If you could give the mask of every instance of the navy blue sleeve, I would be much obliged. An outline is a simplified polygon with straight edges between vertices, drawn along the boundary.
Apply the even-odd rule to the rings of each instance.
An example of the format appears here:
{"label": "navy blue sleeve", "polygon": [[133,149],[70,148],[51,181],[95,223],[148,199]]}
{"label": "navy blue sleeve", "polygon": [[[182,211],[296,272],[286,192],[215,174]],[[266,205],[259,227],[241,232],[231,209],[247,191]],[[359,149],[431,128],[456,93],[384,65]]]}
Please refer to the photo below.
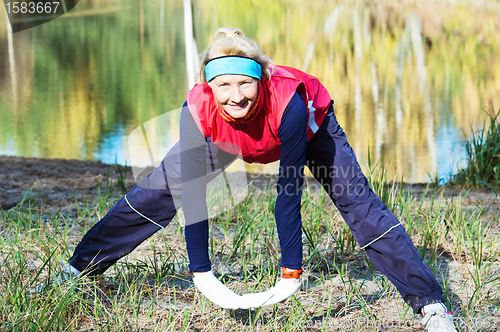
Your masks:
{"label": "navy blue sleeve", "polygon": [[302,261],[302,245],[301,214],[300,212],[304,170],[306,158],[307,138],[307,110],[300,96],[297,92],[287,106],[283,114],[278,133],[281,143],[281,151],[278,184],[277,185],[278,195],[275,207],[275,216],[281,249],[282,259],[280,265],[292,269],[300,269]]}
{"label": "navy blue sleeve", "polygon": [[185,236],[188,255],[190,263],[188,268],[192,271],[203,272],[211,270],[211,265],[208,254],[208,239],[209,235],[208,216],[206,201],[206,142],[205,138],[197,126],[191,113],[185,103],[181,112],[180,125],[181,167],[182,188],[183,192],[182,197],[182,204],[186,222],[185,229]]}

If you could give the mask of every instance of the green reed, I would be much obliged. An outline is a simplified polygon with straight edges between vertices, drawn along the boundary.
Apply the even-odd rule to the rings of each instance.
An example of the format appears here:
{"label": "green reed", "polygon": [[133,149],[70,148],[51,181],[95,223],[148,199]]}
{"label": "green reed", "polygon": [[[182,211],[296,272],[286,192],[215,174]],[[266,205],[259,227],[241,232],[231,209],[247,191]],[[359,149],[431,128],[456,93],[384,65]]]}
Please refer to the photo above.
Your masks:
{"label": "green reed", "polygon": [[472,132],[471,137],[467,140],[465,144],[467,156],[467,165],[451,178],[450,183],[464,187],[470,187],[474,188],[486,186],[498,193],[500,185],[500,110],[495,114],[492,105],[488,114],[489,120],[489,127],[485,123],[482,129]]}

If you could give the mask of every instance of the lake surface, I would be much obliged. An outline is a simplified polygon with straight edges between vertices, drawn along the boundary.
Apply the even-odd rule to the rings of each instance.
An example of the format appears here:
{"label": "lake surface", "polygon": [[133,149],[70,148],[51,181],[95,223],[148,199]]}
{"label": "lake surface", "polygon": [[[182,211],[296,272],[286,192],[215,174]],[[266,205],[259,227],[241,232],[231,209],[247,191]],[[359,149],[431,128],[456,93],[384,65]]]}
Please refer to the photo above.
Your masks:
{"label": "lake surface", "polygon": [[[326,1],[238,1],[193,1],[193,26],[197,52],[201,53],[212,41],[215,30],[221,26],[235,26],[260,43],[275,63],[296,67],[318,77],[327,88],[335,102],[336,113],[361,164],[366,167],[369,154],[373,164],[378,160],[387,170],[390,179],[418,182],[429,181],[429,176],[447,178],[466,156],[463,141],[472,130],[482,127],[486,118],[485,107],[492,103],[500,109],[500,10],[497,4],[482,3],[482,7],[467,3],[459,5],[424,1],[417,5],[404,5],[393,0],[375,4]],[[9,32],[4,6],[0,6],[0,154],[52,158],[72,158],[124,164],[132,149],[128,146],[130,133],[143,124],[155,162],[178,138],[178,112],[166,113],[182,107],[188,87],[183,1],[151,0],[81,1],[69,14],[38,27],[14,34]]]}

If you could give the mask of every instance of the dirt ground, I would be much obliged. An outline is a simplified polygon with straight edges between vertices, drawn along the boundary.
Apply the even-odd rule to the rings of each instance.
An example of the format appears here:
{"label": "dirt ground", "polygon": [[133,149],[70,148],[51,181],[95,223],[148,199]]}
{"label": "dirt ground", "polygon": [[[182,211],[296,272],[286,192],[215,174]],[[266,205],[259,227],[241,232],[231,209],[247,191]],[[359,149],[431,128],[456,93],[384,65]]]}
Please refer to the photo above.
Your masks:
{"label": "dirt ground", "polygon": [[[99,184],[104,185],[108,176],[115,186],[119,173],[117,167],[113,165],[107,165],[100,162],[75,160],[29,158],[0,156],[0,209],[7,210],[21,203],[27,193],[29,198],[40,194],[46,208],[55,212],[60,208],[67,213],[74,212],[75,200],[85,197],[91,202],[98,196]],[[134,184],[132,173],[128,168],[126,186],[130,189]]]}

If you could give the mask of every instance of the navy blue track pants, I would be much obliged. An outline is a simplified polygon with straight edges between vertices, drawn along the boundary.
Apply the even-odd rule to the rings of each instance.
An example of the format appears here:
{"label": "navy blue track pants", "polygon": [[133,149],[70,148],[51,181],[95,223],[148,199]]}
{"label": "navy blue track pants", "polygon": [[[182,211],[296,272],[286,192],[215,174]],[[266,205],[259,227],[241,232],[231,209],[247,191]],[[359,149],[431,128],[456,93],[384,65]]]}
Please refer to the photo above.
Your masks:
{"label": "navy blue track pants", "polygon": [[[312,139],[307,143],[306,164],[314,176],[322,185],[335,204],[351,230],[354,237],[376,267],[381,272],[394,284],[405,301],[417,312],[425,305],[444,300],[441,288],[429,268],[425,265],[405,229],[374,192],[369,188],[368,181],[362,173],[353,151],[331,108],[321,126]],[[167,226],[176,213],[176,207],[180,206],[181,196],[180,153],[178,143],[167,155],[159,166],[115,205],[108,214],[90,229],[76,248],[70,260],[70,264],[79,270],[91,269],[90,276],[102,273],[119,259],[127,254],[163,227]],[[222,168],[231,163],[234,157],[220,150],[208,141],[207,146],[207,173],[210,179],[220,174]]]}

